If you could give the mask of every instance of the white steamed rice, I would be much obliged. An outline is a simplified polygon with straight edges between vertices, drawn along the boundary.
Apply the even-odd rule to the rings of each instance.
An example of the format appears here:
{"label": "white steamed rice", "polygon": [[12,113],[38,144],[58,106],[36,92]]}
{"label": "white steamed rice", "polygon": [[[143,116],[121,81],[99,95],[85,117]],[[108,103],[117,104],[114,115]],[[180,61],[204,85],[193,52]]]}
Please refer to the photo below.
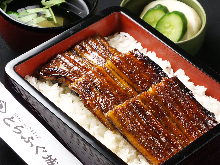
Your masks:
{"label": "white steamed rice", "polygon": [[[26,76],[26,79],[37,89],[53,102],[69,116],[103,144],[123,160],[130,165],[144,165],[149,164],[143,156],[138,152],[118,133],[113,132],[106,128],[89,110],[85,108],[83,104],[78,97],[68,92],[57,84],[53,84],[49,82],[42,82],[38,80],[34,77]],[[156,57],[156,54],[145,49],[131,36],[127,33],[122,32],[106,38],[111,46],[115,48],[119,51],[125,53],[136,48],[149,57],[159,65],[170,77],[177,76],[184,84],[187,87],[192,91],[198,101],[208,110],[214,113],[217,121],[220,122],[220,102],[213,98],[205,95],[206,88],[203,86],[199,86],[189,81],[189,77],[185,75],[184,71],[181,68],[174,73],[169,62],[160,58]]]}

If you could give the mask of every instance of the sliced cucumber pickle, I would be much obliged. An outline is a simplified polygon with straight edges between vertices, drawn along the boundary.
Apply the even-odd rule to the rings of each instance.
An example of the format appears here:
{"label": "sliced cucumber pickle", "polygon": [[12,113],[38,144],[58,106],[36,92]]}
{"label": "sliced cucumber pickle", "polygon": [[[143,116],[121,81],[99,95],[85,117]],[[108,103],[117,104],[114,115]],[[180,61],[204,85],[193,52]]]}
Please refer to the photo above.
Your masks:
{"label": "sliced cucumber pickle", "polygon": [[185,16],[182,12],[177,11],[173,11],[173,12],[168,13],[165,15],[158,21],[156,25],[156,29],[168,38],[173,41],[176,42],[182,39],[187,30],[187,20]]}
{"label": "sliced cucumber pickle", "polygon": [[167,13],[169,12],[166,6],[164,6],[159,4],[154,7],[148,10],[143,17],[143,20],[149,24],[153,27],[155,28],[158,21],[162,17]]}

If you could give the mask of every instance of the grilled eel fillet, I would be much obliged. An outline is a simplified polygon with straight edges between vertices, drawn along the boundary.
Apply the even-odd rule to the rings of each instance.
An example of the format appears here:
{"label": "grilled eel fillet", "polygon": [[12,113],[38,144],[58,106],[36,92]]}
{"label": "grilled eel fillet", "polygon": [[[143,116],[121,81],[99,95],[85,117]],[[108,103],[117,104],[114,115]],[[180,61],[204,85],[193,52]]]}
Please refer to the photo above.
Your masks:
{"label": "grilled eel fillet", "polygon": [[131,144],[135,147],[153,164],[161,164],[190,143],[212,128],[217,124],[213,115],[203,108],[194,98],[191,92],[175,77],[173,78],[165,78],[159,83],[154,85],[148,90],[118,106],[108,112],[107,117],[114,125],[127,139]]}
{"label": "grilled eel fillet", "polygon": [[[135,96],[143,90],[147,90],[153,83],[160,81],[165,74],[157,64],[153,63],[150,59],[146,57],[137,50],[126,54],[122,54],[115,49],[111,47],[105,39],[99,36],[97,36],[83,41],[76,45],[70,50],[58,55],[39,70],[38,75],[41,79],[47,80],[67,86],[78,94],[88,109],[102,121],[104,125],[111,129],[113,128],[103,114],[114,108],[114,107]],[[129,63],[129,57],[131,61]],[[132,70],[133,67],[136,68]]]}
{"label": "grilled eel fillet", "polygon": [[[87,72],[91,70],[91,68],[98,66],[104,66],[106,62],[107,59],[115,54],[121,54],[115,49],[110,47],[108,43],[103,37],[97,36],[96,36],[83,41],[76,45],[70,50],[58,55],[47,64],[41,68],[38,72],[37,76],[42,79],[45,79],[51,81],[56,82],[67,85],[67,86],[72,82],[81,77]],[[111,52],[108,50],[111,49]]]}
{"label": "grilled eel fillet", "polygon": [[92,69],[90,68],[94,67],[86,60],[80,56],[73,50],[71,51],[67,51],[61,54],[59,54],[47,64],[41,68],[40,69],[37,74],[37,76],[41,79],[47,80],[51,81],[55,83],[59,83],[67,86],[84,75],[86,73]]}
{"label": "grilled eel fillet", "polygon": [[129,93],[125,90],[124,90],[112,79],[102,67],[97,67],[92,70],[91,71],[86,73],[83,77],[77,80],[73,83],[71,85],[71,89],[78,93],[85,106],[98,118],[99,118],[101,122],[109,128],[113,130],[113,127],[106,118],[104,114],[105,113],[114,108],[114,107],[135,96],[135,95]]}
{"label": "grilled eel fillet", "polygon": [[99,66],[103,67],[108,73],[123,89],[127,89],[129,93],[130,92],[136,94],[146,90],[153,84],[160,82],[162,78],[167,76],[158,65],[137,50],[135,50],[126,54],[122,54],[115,49],[110,46],[106,40],[103,37],[97,36],[83,41],[76,45],[73,49],[62,54],[57,55],[57,57],[51,60],[51,62],[41,68],[39,72],[39,76],[40,78],[68,85],[70,83],[81,77],[87,72],[91,70],[91,68]]}
{"label": "grilled eel fillet", "polygon": [[105,63],[107,58],[112,56],[113,55],[109,53],[108,48],[110,46],[104,46],[109,44],[107,42],[103,37],[97,36],[96,37],[90,38],[81,42],[73,47],[72,49],[61,54],[59,54],[47,64],[40,69],[37,76],[42,79],[46,79],[47,80],[56,82],[67,85],[81,77],[87,72],[91,70],[91,68],[98,66],[103,66]]}
{"label": "grilled eel fillet", "polygon": [[145,55],[141,53],[136,49],[126,54],[119,54],[114,56],[108,60],[106,64],[107,66],[110,70],[115,72],[121,77],[132,87],[139,93],[140,93],[149,89],[152,84],[155,84],[161,81],[163,77],[167,77],[167,76],[157,64],[153,62],[150,58]]}

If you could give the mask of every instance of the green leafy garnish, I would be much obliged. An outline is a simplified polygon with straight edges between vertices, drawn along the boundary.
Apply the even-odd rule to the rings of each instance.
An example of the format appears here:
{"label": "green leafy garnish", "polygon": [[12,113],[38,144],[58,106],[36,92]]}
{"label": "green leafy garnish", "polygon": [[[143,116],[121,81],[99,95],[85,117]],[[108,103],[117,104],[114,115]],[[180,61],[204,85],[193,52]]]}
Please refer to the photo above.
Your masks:
{"label": "green leafy garnish", "polygon": [[48,8],[51,14],[52,18],[55,24],[56,23],[57,23],[56,17],[55,16],[51,8],[52,6],[59,5],[64,2],[66,1],[64,0],[49,0],[45,1],[47,0],[42,0],[41,3],[41,4],[45,6],[44,8]]}
{"label": "green leafy garnish", "polygon": [[55,24],[56,23],[57,23],[56,17],[55,16],[50,6],[49,10],[51,14],[52,18]]}
{"label": "green leafy garnish", "polygon": [[66,1],[64,0],[42,0],[41,3],[43,5],[48,8],[49,8],[55,5],[59,5],[64,2]]}
{"label": "green leafy garnish", "polygon": [[54,5],[59,5],[64,2],[66,1],[64,0],[41,0],[41,5],[42,3],[43,7],[38,7],[31,9],[24,8],[24,10],[16,12],[12,11],[10,11],[6,12],[7,10],[7,5],[13,1],[14,0],[5,0],[0,4],[0,8],[5,12],[10,16],[15,19],[16,19],[21,22],[25,23],[29,25],[36,26],[36,24],[37,24],[44,21],[52,21],[56,24],[57,24],[57,20],[51,7],[56,6]]}

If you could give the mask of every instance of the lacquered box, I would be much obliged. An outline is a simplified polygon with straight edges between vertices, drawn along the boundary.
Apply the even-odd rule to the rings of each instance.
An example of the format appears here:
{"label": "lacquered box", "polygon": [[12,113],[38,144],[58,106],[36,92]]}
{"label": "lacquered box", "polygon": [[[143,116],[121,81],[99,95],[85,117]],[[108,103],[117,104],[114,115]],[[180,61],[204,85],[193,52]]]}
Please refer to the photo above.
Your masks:
{"label": "lacquered box", "polygon": [[[154,51],[157,55],[159,57],[170,62],[172,67],[175,71],[180,68],[184,70],[186,74],[190,77],[191,81],[198,85],[203,85],[208,89],[206,94],[220,100],[220,82],[220,76],[216,73],[215,73],[188,54],[176,45],[140,19],[133,16],[126,10],[119,7],[114,7],[105,10],[95,16],[90,18],[76,26],[68,30],[13,60],[6,66],[6,73],[9,81],[14,91],[27,101],[32,108],[28,109],[48,123],[55,132],[55,136],[63,141],[70,151],[76,155],[83,163],[88,165],[95,164],[99,165],[116,164],[126,164],[123,161],[75,122],[64,113],[50,101],[27,82],[24,78],[27,75],[32,75],[35,71],[38,68],[44,64],[50,59],[56,55],[67,50],[80,41],[94,35],[108,36],[117,32],[126,32],[133,36],[134,38],[150,51]],[[218,158],[209,158],[207,155],[220,152],[220,126],[219,124],[214,128],[202,136],[164,163],[165,164],[194,164],[198,163],[202,164],[206,162],[219,162]]]}

